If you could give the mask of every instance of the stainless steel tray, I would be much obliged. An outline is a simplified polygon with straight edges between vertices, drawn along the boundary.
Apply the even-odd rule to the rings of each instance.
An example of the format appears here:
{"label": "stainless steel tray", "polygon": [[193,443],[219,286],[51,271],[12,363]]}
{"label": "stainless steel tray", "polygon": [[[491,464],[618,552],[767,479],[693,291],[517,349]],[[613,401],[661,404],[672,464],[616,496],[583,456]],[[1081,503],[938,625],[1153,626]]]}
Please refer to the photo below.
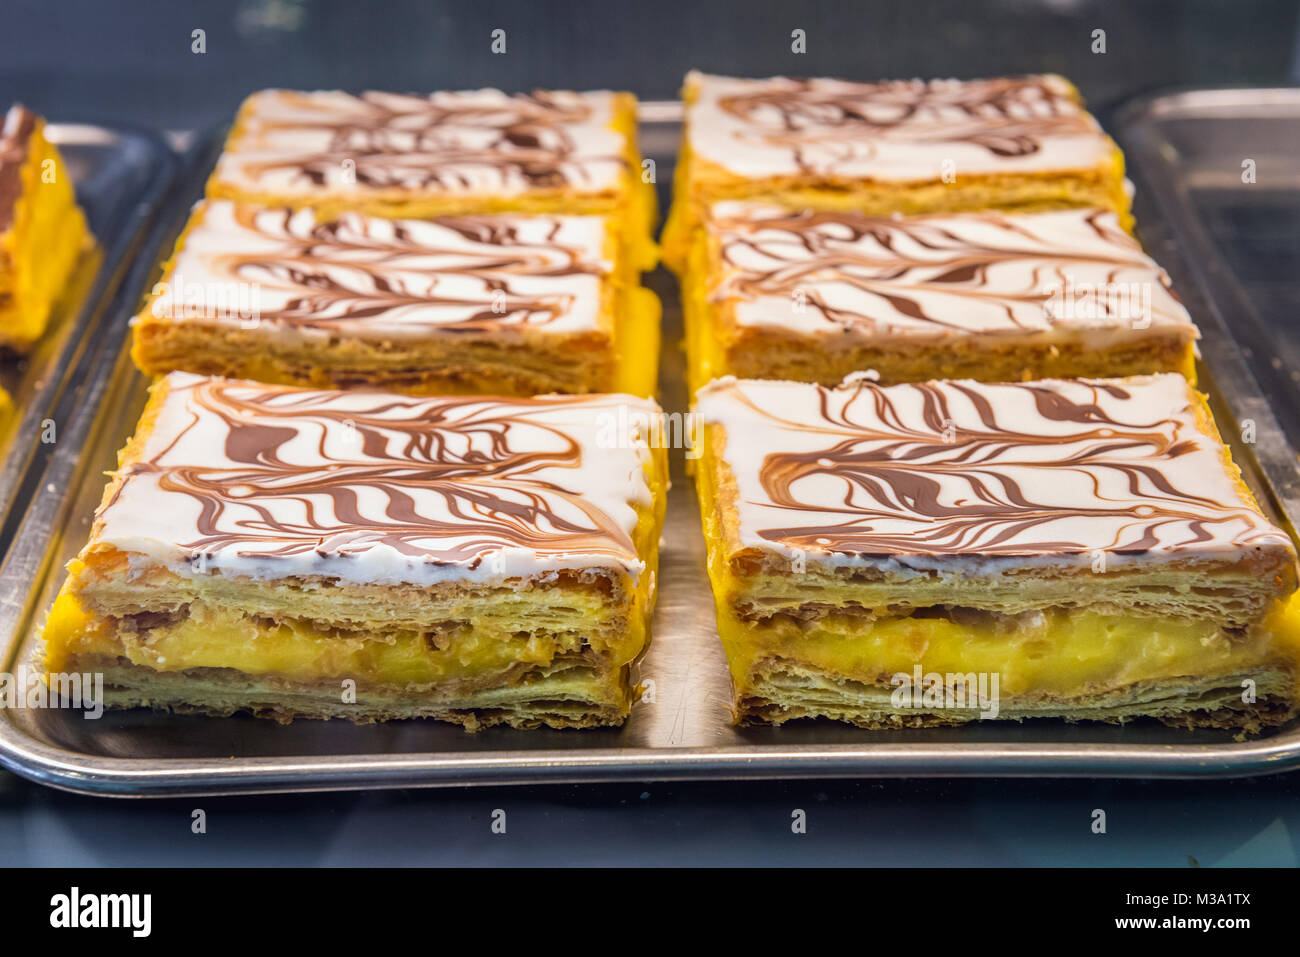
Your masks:
{"label": "stainless steel tray", "polygon": [[[57,398],[98,332],[111,298],[125,272],[129,256],[142,239],[147,224],[170,183],[174,166],[170,150],[156,137],[146,132],[88,125],[52,123],[46,126],[46,136],[60,148],[97,245],[82,258],[63,297],[55,307],[48,332],[27,356],[0,358],[0,383],[13,397],[15,412],[0,423],[0,556],[11,539],[12,525],[26,498],[25,478],[38,472],[51,447],[42,443],[42,420],[49,417]],[[63,423],[55,418],[56,442]]]}
{"label": "stainless steel tray", "polygon": [[[1229,776],[1267,773],[1300,766],[1300,727],[1243,743],[1212,731],[1184,732],[1149,723],[1120,728],[1045,722],[871,733],[823,722],[796,722],[779,729],[738,729],[729,724],[729,679],[714,629],[697,508],[680,454],[675,459],[654,640],[639,670],[655,684],[655,701],[638,703],[624,729],[579,732],[490,730],[474,735],[434,723],[404,722],[359,728],[343,722],[299,722],[287,727],[249,718],[209,719],[122,711],[92,722],[71,711],[12,711],[0,716],[0,762],[33,780],[84,793],[133,796],[590,781],[897,776]],[[7,671],[35,651],[32,632],[62,579],[61,564],[81,546],[115,452],[131,430],[144,400],[144,383],[125,355],[122,323],[114,320],[116,341],[87,384],[86,401],[69,431],[81,446],[60,445],[23,528],[23,544],[0,571],[0,640],[9,650]],[[1300,510],[1300,475],[1294,453],[1226,329],[1234,317],[1217,312],[1189,279],[1177,245],[1161,230],[1176,218],[1152,205],[1153,191],[1139,182],[1139,214],[1155,251],[1170,268],[1204,333],[1204,379],[1227,437],[1238,435],[1238,419],[1252,417],[1257,442],[1232,449],[1267,509],[1288,527]],[[684,406],[679,307],[673,281],[660,271],[650,281],[665,302],[664,405],[670,409]],[[667,177],[679,130],[674,104],[646,104],[642,147]],[[1122,135],[1160,141],[1160,100],[1127,114]],[[1135,151],[1139,179],[1145,180],[1149,158],[1146,149]],[[135,303],[123,296],[116,306],[124,315]],[[1177,166],[1150,174],[1178,176]]]}

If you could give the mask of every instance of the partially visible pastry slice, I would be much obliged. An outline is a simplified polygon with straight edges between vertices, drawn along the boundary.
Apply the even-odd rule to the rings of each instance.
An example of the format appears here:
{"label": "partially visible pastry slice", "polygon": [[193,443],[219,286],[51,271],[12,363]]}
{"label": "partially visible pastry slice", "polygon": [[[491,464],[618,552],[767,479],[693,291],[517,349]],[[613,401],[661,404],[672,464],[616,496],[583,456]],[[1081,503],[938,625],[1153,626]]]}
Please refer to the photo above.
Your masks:
{"label": "partially visible pastry slice", "polygon": [[58,301],[82,253],[91,242],[84,217],[76,203],[74,185],[57,148],[44,137],[45,121],[28,109],[15,104],[0,123],[0,348],[23,352],[44,334],[54,304]]}
{"label": "partially visible pastry slice", "polygon": [[666,479],[663,449],[650,448],[655,404],[628,396],[501,398],[414,398],[379,392],[305,390],[175,373],[161,380],[106,492],[89,541],[74,561],[44,630],[47,672],[90,671],[105,675],[107,705],[222,714],[246,712],[278,719],[344,717],[360,722],[427,716],[477,728],[489,725],[575,727],[621,724],[630,710],[632,664],[648,643]]}
{"label": "partially visible pastry slice", "polygon": [[823,716],[874,729],[1037,717],[1118,722],[1149,716],[1173,725],[1255,730],[1287,721],[1296,712],[1300,653],[1296,558],[1292,541],[1262,515],[1218,435],[1203,400],[1177,373],[1147,377],[992,384],[947,380],[882,387],[862,380],[833,388],[790,382],[720,379],[698,393],[704,452],[698,476],[719,628],[731,669],[738,721],[780,723],[792,718]]}

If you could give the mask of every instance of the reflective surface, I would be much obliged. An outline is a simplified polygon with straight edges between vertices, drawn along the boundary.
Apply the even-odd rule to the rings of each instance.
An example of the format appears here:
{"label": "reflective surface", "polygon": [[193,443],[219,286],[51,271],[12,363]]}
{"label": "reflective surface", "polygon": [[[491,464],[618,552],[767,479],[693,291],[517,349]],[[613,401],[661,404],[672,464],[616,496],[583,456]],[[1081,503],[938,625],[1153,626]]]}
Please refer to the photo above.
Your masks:
{"label": "reflective surface", "polygon": [[1133,124],[1133,151],[1140,153],[1161,216],[1190,259],[1202,265],[1189,276],[1234,334],[1255,378],[1274,400],[1274,410],[1294,445],[1300,441],[1300,102],[1300,89],[1265,91],[1223,91],[1169,96],[1151,105],[1151,122]]}

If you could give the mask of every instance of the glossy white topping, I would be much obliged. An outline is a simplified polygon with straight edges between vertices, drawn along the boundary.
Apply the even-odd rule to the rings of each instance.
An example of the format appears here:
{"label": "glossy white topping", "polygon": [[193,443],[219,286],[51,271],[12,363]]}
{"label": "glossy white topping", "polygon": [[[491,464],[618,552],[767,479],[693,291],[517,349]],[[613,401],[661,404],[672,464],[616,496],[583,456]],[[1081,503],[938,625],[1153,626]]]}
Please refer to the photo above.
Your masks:
{"label": "glossy white topping", "polygon": [[1062,329],[1133,333],[1177,327],[1190,341],[1197,333],[1186,310],[1170,291],[1168,277],[1121,226],[1115,213],[1106,210],[1078,209],[1028,214],[976,213],[905,217],[867,217],[850,213],[792,211],[766,205],[729,201],[713,205],[708,225],[716,250],[709,293],[714,302],[733,301],[735,322],[744,326],[778,328],[803,334],[851,334],[865,338],[938,338],[969,334],[1018,335]]}
{"label": "glossy white topping", "polygon": [[869,84],[829,79],[739,79],[692,72],[687,78],[689,145],[695,155],[741,178],[788,177],[837,180],[930,181],[957,182],[969,175],[1092,169],[1108,162],[1114,148],[1062,78],[1048,75],[966,81],[903,81]]}
{"label": "glossy white topping", "polygon": [[644,568],[633,542],[638,508],[652,500],[644,469],[657,405],[646,400],[620,395],[526,399],[405,397],[381,392],[308,390],[173,373],[164,380],[167,393],[138,455],[123,464],[124,482],[102,509],[88,549],[106,544],[129,554],[134,568],[160,563],[183,575],[219,574],[263,579],[319,575],[357,583],[428,585],[444,581],[493,581],[560,570],[615,569],[636,577]]}
{"label": "glossy white topping", "polygon": [[582,93],[551,91],[513,95],[486,89],[423,95],[370,92],[355,95],[337,91],[304,92],[271,89],[251,96],[240,116],[241,125],[218,163],[213,182],[229,189],[304,198],[325,192],[364,195],[384,191],[471,196],[519,196],[538,189],[560,189],[580,193],[599,193],[616,187],[626,173],[625,137],[613,129],[614,95],[606,91]]}
{"label": "glossy white topping", "polygon": [[831,389],[805,383],[720,379],[699,391],[697,409],[702,421],[726,428],[725,459],[736,481],[740,545],[833,565],[867,565],[895,571],[941,569],[982,575],[1028,563],[1073,565],[1104,562],[1235,561],[1257,549],[1291,550],[1290,540],[1244,499],[1220,457],[1221,445],[1198,427],[1187,382],[1175,373],[1107,380],[1055,380],[1010,384],[946,381],[880,387],[862,380]]}
{"label": "glossy white topping", "polygon": [[156,317],[249,329],[272,335],[404,339],[470,332],[506,333],[524,328],[560,333],[594,330],[602,326],[602,282],[613,268],[604,251],[608,222],[600,216],[507,215],[446,217],[430,220],[392,219],[348,213],[323,221],[312,209],[267,208],[218,200],[199,204],[197,225],[188,231],[173,266],[148,310]]}

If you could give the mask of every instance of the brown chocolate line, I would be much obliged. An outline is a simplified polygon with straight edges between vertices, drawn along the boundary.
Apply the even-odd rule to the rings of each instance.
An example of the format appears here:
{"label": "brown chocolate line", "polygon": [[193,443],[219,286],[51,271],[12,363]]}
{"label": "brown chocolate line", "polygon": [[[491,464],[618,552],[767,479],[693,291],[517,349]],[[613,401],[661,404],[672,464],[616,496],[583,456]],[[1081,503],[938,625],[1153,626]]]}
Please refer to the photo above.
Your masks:
{"label": "brown chocolate line", "polygon": [[[413,107],[405,111],[382,106],[372,93],[352,98],[369,109],[366,117],[331,121],[325,118],[298,121],[250,120],[259,131],[327,130],[332,138],[326,150],[281,160],[241,163],[251,176],[287,169],[314,186],[327,186],[328,178],[344,160],[353,160],[357,183],[374,188],[439,188],[450,191],[469,188],[471,180],[455,171],[457,167],[495,168],[504,180],[510,172],[519,174],[531,188],[562,188],[579,183],[571,174],[596,163],[613,163],[626,170],[629,162],[624,155],[579,156],[564,124],[581,121],[591,114],[585,102],[565,107],[545,91],[511,97],[509,106],[438,106],[429,98],[414,96],[396,97]],[[445,130],[465,127],[495,131],[495,138],[472,150],[447,137]]]}
{"label": "brown chocolate line", "polygon": [[[1085,222],[1097,236],[1114,244],[1117,255],[1107,256],[1040,248],[1042,242],[998,213],[972,214],[966,217],[1026,237],[1026,244],[1007,248],[978,246],[935,221],[945,217],[919,217],[907,221],[849,213],[802,211],[779,216],[760,210],[754,215],[721,216],[711,222],[726,270],[709,295],[713,301],[775,297],[787,299],[801,289],[807,306],[817,309],[829,323],[844,329],[876,326],[886,318],[832,306],[815,289],[817,282],[830,280],[885,300],[902,315],[947,329],[962,330],[968,327],[925,312],[912,290],[935,291],[1005,304],[1003,311],[1013,326],[1027,328],[1015,318],[1014,304],[1046,304],[1052,294],[1037,288],[1019,292],[981,289],[990,268],[1005,263],[1035,264],[1036,276],[1041,270],[1062,278],[1071,265],[1110,266],[1109,282],[1124,268],[1148,268],[1168,292],[1168,280],[1125,233],[1099,225],[1099,218],[1110,214],[1100,209],[1087,214]],[[924,248],[953,255],[947,261],[929,261],[907,257],[897,251],[900,236]],[[761,269],[740,265],[738,251],[748,249],[767,260],[780,260],[780,267]],[[892,261],[860,252],[851,247],[869,238],[897,257]],[[910,273],[937,271],[935,275],[912,279]],[[775,232],[786,233],[788,242],[766,235]]]}
{"label": "brown chocolate line", "polygon": [[[1052,89],[1045,77],[1027,76],[971,81],[956,85],[897,81],[875,84],[836,83],[840,91],[832,92],[810,79],[769,81],[762,90],[720,97],[719,107],[744,122],[768,127],[764,141],[790,149],[800,170],[811,174],[818,165],[807,159],[803,150],[810,146],[825,147],[839,143],[846,158],[874,156],[873,139],[936,144],[963,142],[982,147],[997,157],[1021,157],[1040,152],[1043,138],[1055,135],[1100,134],[1083,107],[1071,97]],[[1029,103],[1049,106],[1051,116],[1016,117],[1012,107]],[[939,108],[960,110],[966,117],[965,123],[929,119],[926,112]],[[759,120],[758,113],[775,110],[777,121]]]}
{"label": "brown chocolate line", "polygon": [[[331,541],[341,555],[355,547],[382,544],[412,558],[435,556],[436,562],[465,562],[506,541],[511,546],[543,552],[588,552],[637,561],[636,547],[616,521],[585,500],[580,492],[537,477],[538,469],[576,467],[582,458],[578,443],[560,429],[507,410],[528,400],[504,401],[472,397],[406,401],[374,392],[375,408],[336,410],[320,407],[321,392],[260,386],[252,396],[238,396],[250,386],[207,379],[192,386],[188,400],[225,424],[224,454],[237,468],[166,464],[175,447],[200,419],[198,413],[161,452],[124,468],[126,476],[153,474],[164,491],[189,496],[199,504],[198,537],[179,544],[195,554],[252,543],[280,545],[254,554],[271,557],[309,554]],[[279,450],[299,436],[307,421],[322,428],[318,465],[298,466],[285,461]],[[357,458],[351,461],[326,454],[324,435],[344,428],[359,435]],[[556,450],[536,451],[510,448],[514,429],[543,430],[559,440]],[[414,491],[442,496],[451,521],[436,520],[417,511]],[[384,501],[384,522],[366,515],[360,503],[361,490],[380,493]],[[302,521],[290,523],[275,515],[275,505],[292,500],[302,508]],[[235,504],[252,513],[231,529],[221,523]],[[561,500],[589,521],[584,525],[555,511],[551,501]],[[384,417],[393,410],[415,406],[424,410],[403,420]],[[328,522],[318,516],[321,499],[328,501],[334,517]],[[451,453],[452,442],[474,450],[464,456]],[[438,539],[470,538],[454,548]],[[467,417],[457,418],[457,411],[479,407]]]}
{"label": "brown chocolate line", "polygon": [[[234,277],[254,282],[268,274],[287,286],[302,288],[305,294],[291,298],[282,309],[259,311],[259,320],[305,328],[342,329],[350,322],[385,316],[404,307],[461,306],[470,311],[461,319],[429,323],[434,328],[460,332],[494,330],[506,325],[542,326],[572,311],[574,295],[560,291],[546,295],[526,294],[511,285],[512,276],[549,278],[606,275],[602,264],[584,259],[585,250],[553,241],[563,227],[558,217],[552,217],[548,245],[524,242],[509,217],[441,217],[430,222],[484,248],[464,250],[417,243],[401,221],[394,221],[392,237],[371,235],[366,228],[370,220],[353,213],[314,223],[307,235],[293,229],[296,210],[240,206],[234,213],[239,226],[282,245],[281,251],[214,254],[214,259]],[[470,262],[464,265],[415,270],[431,278],[430,290],[411,292],[389,274],[406,270],[404,259],[443,255]],[[455,275],[475,280],[482,286],[483,299],[450,297],[437,294],[438,277]],[[183,306],[183,290],[173,291],[178,306]]]}
{"label": "brown chocolate line", "polygon": [[[922,429],[907,427],[884,388],[864,381],[855,385],[840,414],[830,411],[831,390],[820,387],[820,412],[827,430],[840,435],[838,443],[808,452],[772,452],[765,457],[758,476],[770,507],[795,513],[844,516],[843,522],[763,528],[756,533],[766,540],[803,548],[863,554],[964,554],[1017,555],[1090,551],[1095,545],[1051,539],[1025,540],[1033,528],[1070,516],[1133,519],[1105,550],[1148,550],[1159,545],[1158,530],[1171,524],[1187,529],[1182,545],[1212,540],[1214,525],[1257,522],[1260,516],[1239,503],[1227,503],[1174,486],[1159,464],[1191,453],[1195,442],[1179,435],[1181,424],[1175,418],[1133,423],[1112,418],[1094,401],[1076,401],[1043,384],[1001,384],[996,389],[1022,389],[1031,395],[1038,414],[1049,420],[1087,426],[1065,435],[1043,435],[1003,426],[984,388],[964,383],[947,384],[972,402],[980,428],[953,426],[947,396],[936,384],[924,383],[905,387],[922,394]],[[1079,469],[1094,475],[1100,470],[1120,477],[1139,502],[1064,507],[1034,501],[1006,469]],[[845,483],[842,499],[811,504],[799,499],[797,483],[814,475],[829,475]],[[968,493],[963,504],[944,505],[944,476],[959,480]],[[1022,453],[1028,445],[1045,451],[1042,461],[1004,460],[1006,451]],[[865,401],[884,429],[856,421],[854,407]],[[913,524],[906,532],[884,533],[871,524],[883,520]],[[1122,400],[1131,395],[1119,385],[1097,382],[1088,385]],[[773,417],[787,427],[815,432],[818,428]],[[1238,532],[1236,542],[1246,545],[1259,531]],[[1071,451],[1053,455],[1055,447]]]}

